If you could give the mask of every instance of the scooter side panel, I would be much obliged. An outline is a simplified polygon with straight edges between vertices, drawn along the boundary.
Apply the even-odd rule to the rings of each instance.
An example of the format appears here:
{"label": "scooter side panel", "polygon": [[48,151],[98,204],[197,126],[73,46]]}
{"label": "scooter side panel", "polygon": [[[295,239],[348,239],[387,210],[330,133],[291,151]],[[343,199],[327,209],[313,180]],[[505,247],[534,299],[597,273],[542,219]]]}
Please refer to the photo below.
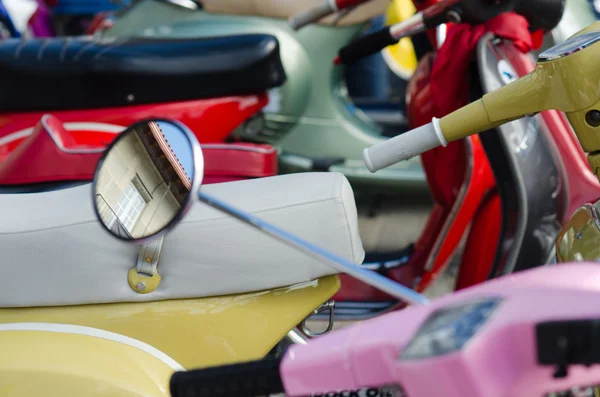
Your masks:
{"label": "scooter side panel", "polygon": [[0,328],[11,323],[45,323],[84,326],[111,332],[141,341],[163,352],[187,369],[259,359],[263,357],[294,327],[338,291],[340,284],[338,276],[329,276],[305,284],[253,293],[188,300],[178,300],[143,303],[131,303],[39,308],[0,309]]}
{"label": "scooter side panel", "polygon": [[[106,146],[114,137],[128,126],[140,120],[150,118],[171,118],[182,122],[191,129],[202,144],[221,142],[239,125],[263,108],[267,101],[266,94],[258,95],[218,98],[117,108],[93,109],[82,111],[62,111],[50,112],[53,116],[57,117],[72,134],[77,145]],[[33,133],[34,127],[47,112],[0,113],[0,162],[8,155],[26,138]]]}
{"label": "scooter side panel", "polygon": [[86,327],[60,326],[44,323],[27,324],[19,323],[6,327],[0,326],[0,395],[28,396],[61,396],[65,397],[94,396],[145,396],[149,397],[169,395],[169,379],[174,371],[183,369],[176,362],[163,353],[146,345],[142,342],[100,330]]}
{"label": "scooter side panel", "polygon": [[[557,147],[553,140],[552,129],[563,128],[563,125],[549,125],[540,114],[509,123],[480,135],[494,172],[503,205],[503,227],[495,264],[491,276],[497,276],[545,264],[547,259],[552,255],[553,245],[565,218],[568,207],[568,188],[565,170]],[[500,88],[527,72],[523,70],[516,71],[512,65],[520,64],[522,70],[525,63],[524,58],[531,60],[530,54],[522,54],[511,42],[495,40],[492,35],[487,35],[479,42],[478,55],[479,74],[484,93]]]}
{"label": "scooter side panel", "polygon": [[556,246],[556,255],[558,263],[563,263],[579,261],[598,261],[600,258],[600,225],[599,216],[597,208],[600,207],[600,202],[597,202],[593,205],[587,204],[578,209],[564,226],[557,239]]}

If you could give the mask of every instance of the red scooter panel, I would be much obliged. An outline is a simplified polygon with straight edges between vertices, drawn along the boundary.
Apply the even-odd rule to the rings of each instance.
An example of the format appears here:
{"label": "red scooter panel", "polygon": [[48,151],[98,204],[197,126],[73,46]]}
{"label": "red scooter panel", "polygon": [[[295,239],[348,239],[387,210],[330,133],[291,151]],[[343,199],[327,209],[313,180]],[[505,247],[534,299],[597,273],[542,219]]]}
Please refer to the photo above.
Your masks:
{"label": "red scooter panel", "polygon": [[[12,185],[49,182],[83,180],[91,180],[100,157],[104,149],[117,135],[113,132],[108,134],[85,132],[78,135],[66,130],[58,118],[48,114],[43,117],[26,138],[20,140],[18,146],[0,162],[0,185]],[[204,183],[214,183],[277,175],[277,151],[269,145],[245,143],[241,144],[230,144],[221,143],[202,145],[205,165],[205,174]]]}
{"label": "red scooter panel", "polygon": [[278,171],[277,153],[276,149],[269,145],[264,144],[242,143],[236,143],[234,144],[210,144],[202,145],[202,149],[205,163],[204,183],[215,183],[226,182],[249,178],[257,178],[277,175]]}
{"label": "red scooter panel", "polygon": [[[95,146],[106,146],[114,137],[128,126],[142,119],[155,118],[168,118],[180,121],[191,129],[202,144],[221,142],[246,120],[261,110],[269,102],[266,94],[242,96],[158,104],[80,111],[60,111],[52,113],[64,124],[65,129],[71,132],[74,143]],[[34,127],[45,113],[41,112],[29,112],[25,113],[0,113],[0,162],[28,136],[33,132]]]}
{"label": "red scooter panel", "polygon": [[84,145],[77,144],[70,133],[66,131],[58,119],[50,115],[45,115],[34,128],[32,133],[19,144],[17,148],[8,155],[0,165],[0,184],[17,184],[40,183],[52,181],[67,181],[91,179],[97,163],[104,149],[102,146]]}

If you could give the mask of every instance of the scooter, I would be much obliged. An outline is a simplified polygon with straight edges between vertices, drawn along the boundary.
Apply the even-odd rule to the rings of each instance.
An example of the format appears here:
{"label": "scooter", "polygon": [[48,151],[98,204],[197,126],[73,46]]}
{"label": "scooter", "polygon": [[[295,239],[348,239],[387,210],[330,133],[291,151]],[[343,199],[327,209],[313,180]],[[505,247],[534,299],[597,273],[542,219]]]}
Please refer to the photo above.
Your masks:
{"label": "scooter", "polygon": [[[599,77],[594,65],[595,52],[600,50],[596,44],[600,39],[600,23],[596,22],[564,42],[543,52],[539,57],[537,65],[533,71],[515,82],[483,96],[483,98],[440,119],[435,119],[430,123],[393,140],[387,148],[380,146],[371,148],[364,152],[365,160],[373,171],[406,157],[491,128],[500,128],[510,121],[554,109],[565,112],[585,152],[591,169],[598,178],[598,161],[596,154],[595,128],[599,126],[600,112],[596,108],[600,99],[594,90]],[[557,258],[560,262],[568,260],[583,260],[598,255],[593,247],[598,233],[596,208],[588,204],[577,210],[557,240]],[[574,70],[578,73],[571,76],[566,74],[566,70]],[[596,201],[599,189],[595,197],[588,202]]]}
{"label": "scooter", "polygon": [[[600,392],[600,369],[592,364],[600,364],[595,344],[599,312],[592,298],[600,292],[596,279],[600,274],[597,263],[562,264],[525,271],[464,290],[426,305],[395,313],[341,330],[303,346],[291,346],[283,358],[173,374],[170,382],[171,396],[176,397],[190,395],[245,396],[266,395],[285,392],[289,396],[355,394],[400,396],[435,395],[441,390],[452,396],[527,396],[531,395],[560,396],[594,395]],[[598,142],[595,131],[600,125],[600,95],[597,90],[600,74],[596,67],[596,59],[600,51],[600,21],[577,33],[565,42],[542,53],[533,72],[486,94],[480,99],[446,116],[391,140],[386,147],[382,145],[366,149],[363,154],[365,161],[373,171],[406,157],[479,133],[488,134],[490,130],[551,109],[564,111],[588,155],[588,159],[598,178]],[[428,303],[423,299],[406,294],[409,303]],[[545,168],[538,168],[542,178],[547,176]],[[380,285],[374,276],[371,284]]]}
{"label": "scooter", "polygon": [[[100,224],[92,222],[89,227],[102,228],[124,247],[123,243],[160,244],[166,231],[173,230],[172,234],[177,234],[182,240],[197,222],[177,224],[190,210],[190,203],[198,197],[201,202],[250,226],[247,230],[258,229],[274,239],[285,243],[312,258],[340,272],[344,272],[411,304],[426,304],[427,299],[408,288],[398,284],[379,274],[357,266],[343,254],[332,252],[278,227],[267,220],[248,213],[256,211],[239,210],[236,206],[250,204],[237,193],[230,196],[229,200],[238,200],[233,205],[223,200],[224,191],[220,197],[205,189],[199,190],[202,163],[201,150],[192,133],[181,124],[160,120],[137,124],[119,136],[105,152],[99,163],[91,193],[97,218]],[[314,369],[310,378],[296,384],[299,389],[292,389],[288,384],[286,390],[290,395],[303,394],[308,390],[326,391],[332,388],[349,387],[390,386],[389,381],[395,379],[396,370],[387,372],[373,365],[361,366],[359,360],[354,360],[351,348],[356,347],[365,355],[377,351],[378,343],[385,341],[384,336],[395,336],[399,333],[407,337],[403,350],[413,346],[405,356],[422,359],[434,355],[453,353],[452,357],[458,359],[458,351],[479,355],[482,349],[471,349],[475,340],[471,340],[479,329],[482,334],[485,320],[491,321],[492,310],[506,305],[509,300],[506,294],[517,289],[515,280],[522,278],[527,299],[514,301],[511,305],[519,309],[508,313],[519,313],[520,317],[515,317],[522,326],[525,317],[530,321],[554,321],[553,325],[541,328],[547,332],[546,336],[555,342],[542,345],[543,351],[547,347],[555,346],[557,351],[545,358],[537,358],[540,364],[556,367],[555,377],[559,379],[549,386],[561,386],[567,389],[571,387],[566,381],[568,366],[580,363],[594,363],[587,355],[585,360],[578,358],[577,351],[571,350],[570,336],[564,328],[556,325],[556,310],[577,297],[569,287],[575,283],[581,288],[582,281],[595,281],[593,276],[596,266],[587,266],[570,272],[574,267],[560,266],[553,269],[540,269],[495,282],[488,292],[487,287],[481,287],[481,293],[476,293],[477,289],[460,292],[459,297],[474,295],[480,298],[485,294],[488,304],[471,304],[456,311],[436,312],[434,317],[439,318],[443,313],[455,319],[462,318],[465,313],[470,314],[464,322],[458,321],[459,328],[442,328],[441,334],[431,333],[438,338],[408,344],[409,339],[426,320],[432,312],[426,308],[442,308],[434,304],[426,306],[422,311],[414,308],[403,312],[390,314],[373,322],[373,331],[370,326],[368,333],[358,332],[356,327],[341,331],[337,334],[343,338],[355,335],[365,339],[355,345],[331,343],[320,347],[316,354],[310,347],[310,359],[323,357],[322,364],[331,358],[334,366],[344,373],[347,377],[328,377],[321,366],[312,360],[308,360],[308,366]],[[535,71],[487,94],[482,98],[444,117],[389,141],[386,147],[376,146],[365,150],[363,154],[366,163],[372,171],[405,157],[481,132],[504,125],[531,114],[555,108],[565,111],[585,149],[591,152],[589,159],[594,170],[596,157],[593,139],[596,125],[600,125],[600,117],[596,117],[599,112],[594,108],[600,105],[600,96],[595,88],[589,81],[600,81],[600,74],[594,66],[600,40],[600,23],[596,23],[569,41],[542,54]],[[83,330],[66,327],[56,327],[45,324],[24,324],[6,324],[7,330],[13,333],[2,339],[11,346],[17,346],[25,341],[31,355],[19,351],[20,361],[16,361],[16,354],[6,355],[9,368],[14,368],[14,362],[21,363],[23,386],[40,385],[34,379],[49,379],[44,384],[46,390],[50,389],[62,394],[77,393],[81,390],[98,390],[97,383],[115,392],[125,390],[143,390],[145,395],[164,395],[166,391],[165,380],[175,371],[186,367],[166,352],[159,352],[152,347],[121,337],[122,344],[106,343],[120,337],[88,329]],[[11,266],[6,269],[7,277],[0,279],[4,284],[0,290],[14,292],[19,302],[37,301],[49,305],[55,304],[57,299],[72,300],[82,298],[67,288],[69,281],[63,277],[58,278],[57,273],[48,268],[47,263],[54,263],[46,252],[43,261],[38,258],[39,265],[32,268]],[[128,284],[139,291],[159,292],[159,295],[149,295],[148,300],[167,298],[170,292],[168,280],[184,276],[177,285],[179,298],[185,298],[197,291],[199,280],[189,275],[196,269],[184,266],[168,276],[164,272],[171,268],[161,267],[159,271],[164,274],[164,281],[153,272],[156,268],[149,264],[152,282],[148,279],[134,279]],[[509,395],[518,394],[522,390],[531,391],[531,370],[532,361],[501,346],[491,356],[496,364],[505,356],[508,364],[521,365],[522,370],[514,371],[502,378],[503,383],[495,382],[495,387],[504,387]],[[441,376],[446,367],[441,368],[435,377],[439,383],[424,382],[420,389],[414,382],[420,378],[414,374],[425,374],[422,365],[418,365],[410,375],[399,379],[405,383],[400,385],[409,393],[422,391],[427,395],[442,382],[450,390],[455,390],[460,395],[478,392],[488,394],[489,390],[472,387],[458,376],[446,377]],[[108,280],[99,274],[93,274],[100,269],[90,265],[83,273],[82,280],[87,287],[86,293],[112,299],[126,299],[121,289],[110,290],[117,275],[124,273],[125,267],[115,274],[104,288],[89,288],[95,285],[91,280]],[[388,321],[397,316],[408,316],[416,323],[408,332],[402,333],[402,329],[394,326],[395,320],[388,328]],[[193,380],[182,385],[184,390],[200,390],[191,394],[213,394],[209,382],[201,384]],[[299,178],[311,175],[299,174],[221,185],[227,187],[243,184],[255,185],[276,180],[280,183],[285,178]],[[37,276],[27,280],[31,289],[37,293],[34,297],[30,292],[16,287],[16,280],[22,280],[22,274],[13,275],[30,270]],[[261,196],[269,199],[291,197],[297,200],[297,194],[284,190],[280,193],[260,187]],[[77,223],[70,219],[60,219],[65,229],[75,231],[71,236],[80,236],[88,223]],[[234,389],[223,385],[222,377],[215,377],[219,382],[213,393],[227,395]],[[144,198],[143,180],[151,181],[154,187],[148,202]],[[544,285],[556,285],[551,294],[542,294],[540,290],[531,289],[537,283]],[[300,349],[292,349],[286,355],[286,361],[308,357],[300,353]],[[595,288],[592,282],[577,302],[593,302],[589,290]],[[568,305],[568,312],[561,313],[560,318],[577,319],[573,306]],[[141,218],[141,210],[151,207],[150,217],[145,219],[139,228],[136,224]],[[265,383],[259,373],[256,382],[267,394],[271,392],[270,385]],[[151,327],[138,331],[145,336],[161,331],[163,327]],[[575,379],[579,382],[592,382],[578,367]],[[535,302],[542,300],[545,305],[523,311],[526,302]],[[56,220],[56,213],[52,211],[52,216],[39,218],[48,226]],[[441,358],[439,365],[452,365],[456,368],[457,361],[449,360],[448,356]],[[76,356],[89,358],[74,364],[73,356],[64,353],[73,349]],[[461,338],[446,346],[442,343],[449,334]],[[195,238],[187,248],[192,251],[202,240]],[[171,390],[173,395],[177,396],[178,388],[174,378]],[[123,317],[115,316],[114,310],[111,314],[111,323],[120,321]],[[218,283],[206,284],[205,292],[218,287]],[[20,250],[18,257],[36,255],[31,252]],[[313,176],[326,177],[337,176],[333,173],[320,173]],[[14,316],[24,316],[28,309],[20,309]],[[0,382],[9,379],[13,387],[16,382],[7,376],[2,376]],[[64,287],[50,292],[50,288],[43,288],[48,285]],[[237,244],[246,244],[247,240],[242,237],[235,240]],[[82,380],[75,385],[71,382],[65,382],[76,377]],[[390,361],[385,351],[386,363],[396,365],[396,359]],[[537,375],[553,375],[548,368]],[[526,384],[517,381],[524,373],[527,380]],[[579,70],[582,74],[574,75],[565,71]],[[514,326],[507,326],[508,334],[514,333]],[[551,176],[545,168],[539,167],[545,173],[541,177]],[[130,268],[129,275],[134,278],[137,271]],[[103,253],[107,252],[108,238],[103,245]],[[162,310],[155,310],[146,315],[158,315]],[[209,218],[218,219],[217,213],[211,212]],[[241,389],[253,387],[252,381],[248,387],[244,381]],[[394,358],[399,354],[397,348],[392,348]],[[452,303],[459,303],[452,297],[445,299]],[[93,372],[93,378],[79,376]],[[53,202],[39,199],[35,202],[45,201],[46,207]],[[497,342],[498,332],[490,332]],[[542,278],[539,273],[554,272]],[[103,360],[95,359],[101,350]],[[322,213],[323,218],[332,210],[328,209]],[[143,199],[135,199],[135,190]],[[232,234],[231,228],[223,228],[228,234]],[[475,360],[480,370],[482,360]],[[228,385],[238,385],[233,378]],[[15,299],[12,293],[7,294],[8,299]],[[323,238],[323,242],[312,236],[322,244],[329,242]],[[142,255],[151,259],[146,263],[152,263],[151,255]],[[232,368],[225,368],[226,372],[232,374]],[[235,395],[243,395],[238,387]],[[218,225],[206,237],[213,235]],[[487,379],[484,377],[471,377],[470,379]],[[247,390],[256,395],[259,390]],[[303,188],[315,186],[304,183]],[[501,328],[487,327],[499,332]],[[140,175],[137,168],[146,170]],[[498,326],[510,323],[499,321]],[[25,258],[28,264],[36,262]],[[577,334],[579,343],[581,343],[581,334]],[[181,336],[176,342],[185,342]],[[278,185],[274,184],[268,188],[275,189]],[[61,203],[65,203],[63,190]],[[154,204],[145,205],[154,200],[158,200]],[[332,340],[323,338],[324,344]],[[206,352],[202,352],[200,359],[205,357]],[[63,266],[67,266],[69,262],[62,261]],[[341,200],[325,200],[339,203]],[[440,330],[437,325],[428,326]],[[567,93],[567,98],[558,94]],[[282,258],[281,263],[285,264],[287,260]],[[293,251],[286,251],[284,255],[288,255]],[[527,351],[518,346],[520,352]],[[223,282],[236,281],[232,278]],[[19,197],[21,204],[25,197]],[[205,250],[205,254],[210,254],[210,250]],[[195,336],[199,332],[193,328]],[[589,306],[576,306],[582,309]],[[311,389],[310,381],[315,382]],[[139,383],[131,378],[140,379]],[[35,225],[37,231],[41,225]],[[104,295],[108,289],[111,293]],[[268,269],[273,272],[274,266]],[[347,248],[353,244],[345,244]],[[210,187],[216,189],[219,185]],[[58,321],[54,315],[53,321]],[[581,323],[587,329],[586,323]],[[250,257],[246,252],[246,259]],[[54,279],[47,279],[54,275]],[[555,306],[548,303],[555,302]],[[54,244],[51,248],[57,249]],[[546,388],[545,392],[552,391]]]}
{"label": "scooter", "polygon": [[600,294],[598,284],[589,281],[600,276],[598,264],[589,262],[533,269],[482,284],[432,302],[343,329],[302,346],[291,346],[284,357],[176,373],[170,378],[170,396],[175,397],[191,396],[248,397],[264,395],[309,396],[375,396],[379,397],[432,396],[442,391],[449,397],[530,396],[565,397],[596,396],[600,391],[600,357],[596,345],[600,312],[594,303]]}
{"label": "scooter", "polygon": [[0,39],[16,38],[21,37],[50,37],[55,35],[54,29],[52,25],[51,14],[43,0],[2,0],[0,3]]}
{"label": "scooter", "polygon": [[[456,213],[457,216],[444,224],[445,219],[440,219],[440,213],[435,211],[431,218],[435,221],[423,234],[423,238],[418,242],[416,255],[408,250],[404,258],[395,256],[392,260],[384,258],[367,258],[367,263],[363,264],[366,268],[375,269],[409,285],[414,285],[424,273],[427,278],[417,286],[424,289],[433,282],[438,274],[450,257],[471,217],[464,217],[465,211]],[[374,315],[398,306],[398,302],[392,297],[383,294],[372,288],[349,279],[345,280],[343,292],[335,297],[338,302],[337,313],[340,318],[354,318]],[[31,158],[39,158],[39,152],[30,150],[30,155],[24,156],[22,151],[16,151],[11,160],[5,162],[7,169],[4,173],[0,172],[0,177],[23,177],[22,172],[30,168],[22,166]],[[474,283],[484,280],[490,271],[491,265],[475,267],[481,263],[473,262],[475,268],[484,270],[477,273],[479,279],[470,278],[469,282]],[[535,231],[535,225],[539,225],[541,221],[537,219],[526,219],[516,226],[520,232],[524,228]],[[87,163],[87,173],[80,179],[87,179],[91,176],[93,160],[97,159],[98,154]],[[560,168],[559,161],[550,155],[545,155],[549,166]],[[447,225],[452,225],[456,218],[462,223],[460,233],[456,233]],[[487,254],[495,252],[477,243],[477,252]],[[465,204],[466,211],[472,211],[477,207],[466,199]],[[537,191],[538,180],[533,180],[531,191]],[[484,159],[483,151],[478,151],[474,158]],[[475,177],[469,180],[470,186],[480,189],[473,181]],[[564,192],[555,196],[552,200],[560,201]],[[424,263],[434,263],[433,268],[430,264],[424,272]],[[433,233],[432,226],[438,226],[437,235]],[[496,244],[497,238],[489,239],[490,244]],[[511,193],[515,196],[526,195],[522,192]],[[547,152],[547,148],[542,147],[539,151],[543,153]],[[475,162],[473,169],[481,171]],[[463,194],[469,193],[473,194],[473,191],[463,190]],[[460,209],[460,203],[455,204],[456,208]],[[506,259],[500,258],[501,263],[505,263]],[[465,270],[463,274],[474,274]],[[30,138],[33,142],[38,136]],[[445,232],[449,238],[444,240]],[[522,235],[523,240],[529,235]],[[480,195],[486,191],[479,190]],[[551,200],[549,197],[541,200]],[[446,215],[453,213],[449,210]],[[525,247],[532,249],[529,244]],[[510,186],[519,186],[516,183]],[[537,143],[543,145],[543,141]],[[410,262],[406,259],[410,256]]]}
{"label": "scooter", "polygon": [[[194,146],[193,155],[174,157],[194,135],[186,127],[184,135],[178,134],[179,123],[160,122],[139,122],[117,136],[100,160],[107,173],[95,176],[96,184],[55,186],[40,193],[0,194],[0,208],[4,221],[0,226],[0,249],[4,257],[0,264],[0,329],[3,352],[0,368],[0,389],[27,395],[42,387],[52,391],[57,381],[77,394],[91,382],[95,385],[88,393],[113,393],[120,387],[149,396],[159,389],[162,370],[155,360],[189,368],[265,357],[284,337],[301,344],[308,338],[294,329],[316,310],[331,311],[330,298],[341,286],[335,270],[262,236],[228,216],[204,206],[190,209],[187,205],[196,197],[202,173],[189,166],[192,158],[200,168],[204,162],[196,157],[201,148]],[[364,254],[358,231],[357,214],[351,187],[343,175],[336,173],[308,173],[203,186],[202,193],[225,198],[231,203],[276,224],[289,226],[289,230],[345,258],[359,270]],[[146,232],[168,225],[169,234],[151,240]],[[135,245],[122,240],[144,232]],[[99,371],[91,376],[82,361],[97,367]],[[134,367],[149,371],[145,378]],[[120,237],[112,238],[103,228]],[[37,382],[48,375],[48,383]]]}
{"label": "scooter", "polygon": [[326,18],[319,26],[308,26],[297,33],[288,25],[287,18],[312,4],[321,4],[313,0],[301,2],[289,1],[275,5],[269,2],[223,1],[202,1],[202,7],[174,1],[149,0],[136,2],[119,16],[111,28],[103,32],[102,37],[200,37],[251,33],[272,34],[281,42],[282,60],[288,75],[287,83],[270,91],[269,105],[257,119],[237,130],[234,135],[245,141],[269,143],[280,149],[280,173],[308,171],[331,171],[344,173],[355,188],[365,188],[372,192],[406,191],[427,192],[427,185],[418,159],[388,170],[380,175],[371,175],[365,168],[358,154],[362,149],[388,138],[382,136],[382,129],[353,104],[346,90],[343,71],[332,66],[329,58],[342,46],[348,43],[367,27],[372,17],[384,14],[389,0],[377,0],[359,6],[343,16]]}
{"label": "scooter", "polygon": [[[600,185],[587,165],[582,150],[565,119],[557,112],[547,112],[534,119],[489,132],[486,138],[473,137],[443,149],[426,153],[423,159],[437,204],[416,246],[416,251],[403,266],[387,273],[393,279],[422,292],[438,278],[471,224],[460,264],[456,287],[460,289],[482,282],[486,279],[546,263],[554,258],[553,245],[563,223],[579,206],[595,197]],[[465,42],[479,43],[473,51],[475,62],[469,63],[470,54],[466,54],[464,68],[459,74],[473,74],[476,78],[460,82],[461,87],[469,86],[471,91],[467,96],[479,96],[479,90],[487,91],[528,73],[533,67],[532,58],[518,47],[518,35],[497,29],[498,37],[491,26],[523,26],[523,20],[516,16],[503,16],[504,21],[491,21],[488,35],[483,34],[484,27],[470,28],[466,25],[450,27],[444,45],[438,51],[438,57],[459,62],[457,53],[469,47]],[[444,93],[439,83],[452,77],[454,69],[436,68],[433,55],[422,60],[410,87],[415,99],[409,102],[409,117],[415,125],[423,124],[437,113],[445,114],[449,109],[443,98],[462,98],[460,91],[449,89],[446,97],[436,98],[434,92]],[[343,300],[357,301],[353,291],[377,297],[386,309],[397,307],[394,301],[374,289],[343,277]],[[531,24],[536,28],[549,20],[553,20],[546,30],[559,21],[562,4],[556,2],[553,9],[545,3],[542,12],[534,13],[536,3],[529,3]],[[407,29],[397,39],[427,28],[413,19],[392,27],[383,32],[388,38],[390,29]],[[416,15],[417,19],[429,14],[431,18],[443,19],[450,6],[445,2]],[[541,162],[552,177],[541,180],[534,171]],[[350,45],[359,51],[362,44],[371,40],[370,35]],[[478,4],[461,2],[457,7],[464,5],[467,10],[477,10]],[[484,13],[474,12],[474,17],[481,17]],[[435,109],[431,103],[443,105]],[[459,104],[455,99],[451,105]]]}
{"label": "scooter", "polygon": [[[88,38],[65,38],[17,40],[6,40],[0,44],[0,109],[0,166],[3,170],[0,184],[4,186],[89,179],[93,173],[97,153],[128,125],[151,114],[178,119],[192,127],[205,144],[222,144],[214,148],[221,153],[225,150],[223,144],[232,131],[260,111],[269,102],[265,91],[285,83],[286,77],[279,55],[279,42],[273,37],[265,34],[214,38],[181,40],[153,39],[136,39],[122,40],[116,45],[113,41]],[[34,162],[46,144],[36,141],[41,135],[32,136],[35,126],[46,113],[52,113],[70,133],[69,142],[48,148],[55,156],[46,151],[45,161]],[[62,164],[70,149],[81,155],[92,154],[86,172],[76,171]],[[239,148],[256,149],[253,156],[262,157],[262,166],[271,168],[272,149],[263,152],[264,146],[247,144],[234,146],[228,157],[244,154]],[[238,172],[233,162],[221,171]],[[222,60],[233,56],[236,60],[227,62],[228,67],[223,66]],[[42,142],[48,136],[41,133]],[[62,95],[56,96],[58,86]]]}

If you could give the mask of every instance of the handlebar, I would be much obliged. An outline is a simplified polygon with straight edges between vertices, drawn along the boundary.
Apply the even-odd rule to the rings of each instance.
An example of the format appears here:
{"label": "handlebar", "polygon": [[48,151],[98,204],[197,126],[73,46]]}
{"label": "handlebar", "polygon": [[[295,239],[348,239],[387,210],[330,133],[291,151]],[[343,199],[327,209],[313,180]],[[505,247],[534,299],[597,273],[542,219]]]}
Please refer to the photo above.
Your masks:
{"label": "handlebar", "polygon": [[439,123],[439,119],[434,118],[431,123],[412,130],[366,149],[363,152],[363,159],[369,171],[374,172],[380,169],[385,168],[403,160],[407,160],[431,149],[441,146],[446,146],[448,143],[442,133]]}
{"label": "handlebar", "polygon": [[349,44],[341,49],[334,63],[349,63],[378,52],[390,45],[395,44],[403,38],[409,37],[448,22],[457,23],[466,22],[475,24],[484,22],[504,12],[515,10],[517,6],[517,0],[501,0],[493,4],[482,0],[445,0],[424,10],[401,22],[365,36]]}
{"label": "handlebar", "polygon": [[175,372],[171,378],[170,389],[171,397],[186,397],[190,396],[203,397],[251,397],[281,393],[285,392],[279,372],[281,359],[265,359],[251,362],[202,369],[185,372]]}
{"label": "handlebar", "polygon": [[600,125],[597,115],[600,111],[600,94],[597,83],[600,79],[600,71],[597,67],[597,60],[600,55],[600,22],[596,22],[567,40],[545,51],[540,55],[535,69],[526,75],[494,91],[489,92],[479,99],[427,125],[410,131],[367,149],[363,153],[364,160],[371,172],[375,171],[424,152],[448,142],[452,142],[499,126],[509,122],[547,110],[558,110],[566,113],[568,119],[585,151],[591,154],[587,161],[594,162],[592,168],[600,178],[600,142],[597,130]]}
{"label": "handlebar", "polygon": [[317,21],[327,16],[350,7],[352,7],[371,0],[324,0],[323,4],[304,11],[290,18],[289,23],[293,30],[298,30],[307,25]]}

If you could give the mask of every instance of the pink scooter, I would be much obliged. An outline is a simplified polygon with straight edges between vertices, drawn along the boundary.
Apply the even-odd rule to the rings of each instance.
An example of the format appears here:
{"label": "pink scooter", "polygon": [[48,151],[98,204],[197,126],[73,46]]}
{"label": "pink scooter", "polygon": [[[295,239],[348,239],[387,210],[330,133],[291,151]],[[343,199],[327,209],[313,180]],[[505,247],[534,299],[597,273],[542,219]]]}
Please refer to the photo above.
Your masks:
{"label": "pink scooter", "polygon": [[598,263],[581,263],[539,268],[518,273],[469,288],[426,305],[415,306],[337,331],[304,345],[292,345],[282,358],[176,373],[171,378],[171,393],[173,397],[247,397],[283,393],[289,396],[326,396],[413,397],[442,395],[446,397],[536,397],[599,396],[600,366],[589,367],[600,362],[600,270]]}

